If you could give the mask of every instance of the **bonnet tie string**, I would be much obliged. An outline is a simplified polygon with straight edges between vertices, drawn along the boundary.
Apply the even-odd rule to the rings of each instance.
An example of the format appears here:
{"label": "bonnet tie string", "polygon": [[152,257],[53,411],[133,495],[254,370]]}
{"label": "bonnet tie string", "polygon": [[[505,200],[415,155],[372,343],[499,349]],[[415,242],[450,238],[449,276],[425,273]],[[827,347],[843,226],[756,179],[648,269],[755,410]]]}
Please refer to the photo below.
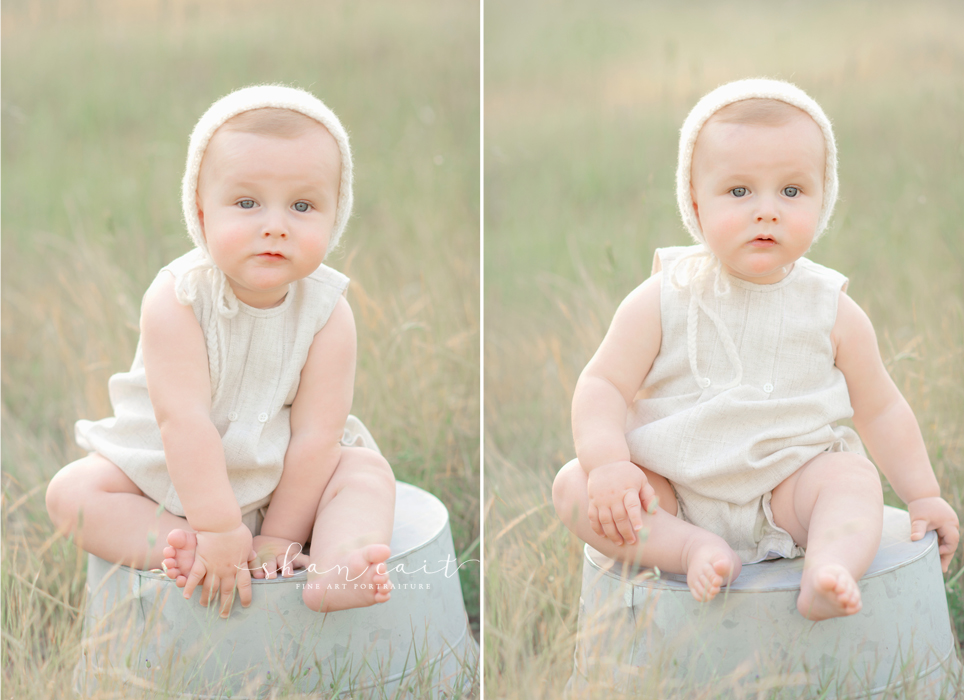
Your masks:
{"label": "bonnet tie string", "polygon": [[706,247],[701,245],[681,256],[670,271],[670,282],[676,290],[688,290],[690,295],[687,313],[687,346],[691,372],[698,385],[704,389],[710,386],[710,379],[699,374],[697,361],[698,323],[700,309],[712,321],[729,360],[735,371],[734,377],[719,390],[726,390],[738,386],[742,380],[742,364],[731,336],[721,318],[704,302],[703,297],[711,284],[715,297],[724,296],[730,293],[731,287],[719,261]]}

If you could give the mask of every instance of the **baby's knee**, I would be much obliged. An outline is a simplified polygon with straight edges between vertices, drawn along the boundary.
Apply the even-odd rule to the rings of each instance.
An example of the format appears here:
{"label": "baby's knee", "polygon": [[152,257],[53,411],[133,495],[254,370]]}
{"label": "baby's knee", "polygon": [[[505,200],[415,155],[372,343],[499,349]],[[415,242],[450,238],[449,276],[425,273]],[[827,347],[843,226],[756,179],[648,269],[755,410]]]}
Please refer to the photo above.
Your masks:
{"label": "baby's knee", "polygon": [[72,530],[76,527],[82,502],[83,484],[78,483],[70,469],[65,467],[55,474],[48,485],[45,496],[45,503],[49,517],[58,529]]}
{"label": "baby's knee", "polygon": [[349,459],[344,459],[340,462],[331,483],[334,489],[328,496],[333,496],[347,485],[365,488],[376,493],[390,493],[395,491],[395,478],[392,468],[385,458],[377,452],[364,448],[353,448]]}
{"label": "baby's knee", "polygon": [[823,460],[821,465],[823,480],[832,483],[846,482],[859,488],[866,495],[882,502],[883,498],[883,491],[880,477],[876,467],[870,460],[863,456],[852,452],[834,452],[827,455],[828,459]]}
{"label": "baby's knee", "polygon": [[859,481],[864,487],[868,495],[874,497],[877,502],[883,503],[883,489],[879,472],[874,464],[868,458],[858,455],[854,455],[850,465],[851,477]]}
{"label": "baby's knee", "polygon": [[394,474],[390,464],[382,455],[376,452],[372,451],[366,462],[368,477],[377,484],[385,488],[390,487],[394,488],[395,480]]}
{"label": "baby's knee", "polygon": [[586,478],[579,461],[574,459],[561,468],[554,479],[552,489],[552,498],[554,507],[559,517],[567,524],[573,521],[576,507],[580,501],[580,490],[585,493],[586,483]]}

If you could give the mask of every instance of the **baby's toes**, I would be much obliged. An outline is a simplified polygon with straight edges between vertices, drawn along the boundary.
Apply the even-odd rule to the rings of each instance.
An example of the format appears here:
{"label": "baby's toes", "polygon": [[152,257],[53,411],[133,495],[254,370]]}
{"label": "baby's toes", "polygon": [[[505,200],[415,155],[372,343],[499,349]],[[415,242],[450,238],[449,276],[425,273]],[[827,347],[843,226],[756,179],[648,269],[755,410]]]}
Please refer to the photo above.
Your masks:
{"label": "baby's toes", "polygon": [[858,611],[862,606],[862,602],[859,587],[855,584],[851,586],[846,595],[847,607],[854,612]]}
{"label": "baby's toes", "polygon": [[169,555],[167,553],[167,549],[182,549],[187,546],[187,534],[184,530],[178,529],[173,529],[168,535],[167,540],[169,547],[165,549],[165,556],[174,556],[173,554]]}
{"label": "baby's toes", "polygon": [[691,592],[695,599],[700,602],[706,602],[710,586],[708,579],[704,576],[697,576],[691,586]]}
{"label": "baby's toes", "polygon": [[717,592],[721,586],[723,581],[722,577],[713,569],[708,569],[702,578],[706,590],[710,592]]}

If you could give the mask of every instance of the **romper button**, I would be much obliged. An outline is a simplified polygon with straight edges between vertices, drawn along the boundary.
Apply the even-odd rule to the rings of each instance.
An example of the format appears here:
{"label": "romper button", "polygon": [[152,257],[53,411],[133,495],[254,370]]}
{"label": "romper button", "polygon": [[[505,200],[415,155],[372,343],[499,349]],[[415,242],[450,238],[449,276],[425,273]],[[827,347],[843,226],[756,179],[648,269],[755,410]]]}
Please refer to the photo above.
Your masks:
{"label": "romper button", "polygon": [[763,388],[765,392],[770,393],[773,391],[773,385],[770,383],[766,383]]}
{"label": "romper button", "polygon": [[268,414],[263,412],[258,416],[258,420],[263,423],[267,422],[268,418]]}
{"label": "romper button", "polygon": [[702,378],[700,381],[700,385],[704,388],[708,388],[711,384],[711,380],[708,378]]}
{"label": "romper button", "polygon": [[233,411],[228,414],[229,421],[237,421],[238,419],[238,413],[234,411]]}

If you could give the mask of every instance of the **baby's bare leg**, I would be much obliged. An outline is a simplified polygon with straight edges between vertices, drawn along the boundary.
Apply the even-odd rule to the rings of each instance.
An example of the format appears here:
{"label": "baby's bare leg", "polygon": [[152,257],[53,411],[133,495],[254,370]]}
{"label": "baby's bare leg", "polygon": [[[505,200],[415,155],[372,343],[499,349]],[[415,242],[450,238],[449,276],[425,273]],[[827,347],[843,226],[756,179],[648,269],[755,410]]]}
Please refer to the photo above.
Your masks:
{"label": "baby's bare leg", "polygon": [[559,471],[553,485],[553,500],[557,513],[569,529],[581,539],[610,558],[651,567],[655,566],[669,573],[686,574],[688,586],[696,599],[703,601],[710,600],[718,593],[721,587],[733,581],[742,569],[740,559],[722,538],[676,517],[677,505],[673,488],[665,478],[643,469],[659,500],[659,506],[654,514],[642,513],[644,527],[639,540],[633,545],[618,545],[593,531],[588,515],[587,475],[577,460],[572,460]]}
{"label": "baby's bare leg", "polygon": [[876,467],[866,459],[854,453],[832,452],[818,455],[774,489],[771,504],[776,524],[789,532],[797,543],[807,549],[800,594],[797,604],[799,612],[811,621],[854,614],[861,609],[860,589],[857,583],[866,571],[877,552],[881,540],[883,509],[882,490]]}
{"label": "baby's bare leg", "polygon": [[67,465],[54,476],[46,491],[46,503],[49,514],[57,530],[64,535],[72,535],[81,548],[106,560],[140,569],[160,567],[169,531],[180,528],[190,530],[187,521],[168,512],[146,496],[114,463],[95,453]]}
{"label": "baby's bare leg", "polygon": [[325,612],[365,606],[387,601],[390,596],[390,581],[384,563],[390,555],[390,543],[394,524],[395,482],[390,466],[379,454],[366,448],[344,447],[338,464],[321,498],[312,534],[309,556],[308,578],[303,596],[306,605],[312,610]]}

